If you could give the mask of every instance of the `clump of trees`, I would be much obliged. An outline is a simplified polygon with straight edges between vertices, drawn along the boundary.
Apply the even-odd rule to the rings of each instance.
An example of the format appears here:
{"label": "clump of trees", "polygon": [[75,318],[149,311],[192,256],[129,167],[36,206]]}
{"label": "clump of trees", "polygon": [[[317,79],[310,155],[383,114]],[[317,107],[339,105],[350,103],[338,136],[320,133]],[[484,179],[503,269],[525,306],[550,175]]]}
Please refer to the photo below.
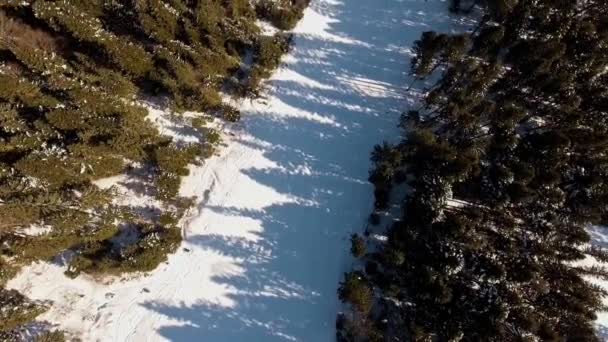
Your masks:
{"label": "clump of trees", "polygon": [[157,265],[166,260],[167,254],[175,251],[181,241],[181,233],[174,216],[167,218],[161,218],[161,223],[156,224],[146,223],[132,224],[129,228],[136,237],[135,243],[122,244],[114,239],[90,242],[81,247],[78,255],[72,258],[68,267],[66,274],[71,277],[76,277],[82,272],[93,274],[118,274],[137,271],[143,272],[152,271]]}
{"label": "clump of trees", "polygon": [[[376,211],[385,210],[389,202],[401,201],[402,215],[391,223],[386,233],[388,240],[361,256],[366,269],[349,272],[340,286],[339,296],[352,309],[338,318],[338,340],[346,341],[597,341],[594,324],[597,312],[605,309],[601,299],[607,292],[589,281],[589,277],[608,279],[608,272],[600,263],[608,261],[608,252],[591,244],[586,225],[602,223],[608,201],[608,106],[608,49],[608,9],[603,1],[576,2],[493,0],[476,3],[485,13],[472,33],[452,35],[427,32],[415,44],[411,71],[419,80],[437,71],[442,76],[428,89],[422,106],[402,116],[403,139],[400,143],[379,145],[373,152],[370,179],[376,187]],[[410,187],[402,194],[391,186],[404,178]],[[593,265],[580,263],[585,257],[597,262]],[[374,294],[371,305],[364,300],[370,292]],[[452,9],[468,8],[472,5],[455,4]]]}
{"label": "clump of trees", "polygon": [[242,96],[255,97],[259,96],[261,91],[261,82],[270,76],[272,72],[280,65],[281,58],[288,50],[292,42],[292,38],[290,34],[278,33],[273,36],[263,36],[257,41],[253,51],[253,63],[245,77],[240,84],[239,90]]}
{"label": "clump of trees", "polygon": [[[195,110],[236,122],[240,117],[239,110],[222,102],[220,91],[239,93],[228,87],[228,81],[240,70],[248,53],[252,50],[256,57],[251,68],[256,85],[278,65],[281,55],[287,51],[287,39],[263,36],[255,21],[262,17],[250,0],[177,0],[111,1],[95,0],[21,1],[7,0],[0,3],[0,287],[13,276],[20,265],[39,259],[48,259],[69,248],[76,253],[66,274],[76,276],[82,272],[101,274],[152,270],[178,247],[181,237],[178,224],[192,200],[178,196],[182,177],[188,174],[188,165],[211,155],[221,139],[216,131],[204,128],[203,116],[192,120],[193,127],[201,132],[203,141],[185,145],[162,135],[147,118],[148,111],[136,103],[141,96],[163,96],[176,113]],[[146,214],[142,210],[117,203],[115,189],[101,189],[95,185],[96,180],[121,174],[136,167],[146,171],[141,177],[160,204],[160,213]],[[27,235],[22,232],[30,227],[51,227],[43,235]],[[126,245],[118,241],[126,229],[137,238]],[[0,331],[15,327],[2,324],[5,320],[0,317]],[[286,3],[283,11],[302,7]],[[58,333],[44,338],[56,340]],[[12,297],[15,291],[2,293]]]}
{"label": "clump of trees", "polygon": [[260,17],[270,22],[279,29],[286,30],[294,28],[297,22],[302,18],[304,9],[308,6],[310,0],[258,0],[254,8]]}
{"label": "clump of trees", "polygon": [[65,335],[63,332],[56,330],[52,331],[48,331],[44,332],[37,336],[32,340],[35,342],[64,342],[65,340]]}
{"label": "clump of trees", "polygon": [[46,310],[42,305],[30,301],[18,292],[14,290],[10,290],[0,289],[0,316],[0,339],[7,340],[11,337],[7,332],[6,336],[3,332],[9,331],[20,325],[33,319]]}

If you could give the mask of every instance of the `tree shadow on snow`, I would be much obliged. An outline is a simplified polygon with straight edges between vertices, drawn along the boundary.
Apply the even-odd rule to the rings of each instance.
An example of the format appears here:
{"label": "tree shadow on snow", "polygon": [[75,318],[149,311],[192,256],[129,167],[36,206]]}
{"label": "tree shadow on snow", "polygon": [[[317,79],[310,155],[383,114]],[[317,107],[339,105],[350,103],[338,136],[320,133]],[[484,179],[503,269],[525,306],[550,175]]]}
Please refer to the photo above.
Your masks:
{"label": "tree shadow on snow", "polygon": [[601,340],[608,341],[608,327],[602,325],[598,325],[597,328],[597,337]]}
{"label": "tree shadow on snow", "polygon": [[[396,126],[400,112],[416,102],[415,93],[407,93],[409,60],[408,49],[424,30],[453,28],[460,20],[447,14],[448,2],[436,0],[346,0],[340,1],[312,1],[312,11],[337,19],[327,25],[325,36],[295,34],[296,44],[286,68],[295,77],[273,80],[268,93],[270,101],[309,114],[302,116],[290,116],[272,110],[244,113],[243,124],[249,134],[269,148],[257,146],[249,140],[237,143],[264,150],[264,157],[276,164],[273,168],[243,170],[243,174],[256,182],[298,200],[293,203],[274,204],[259,210],[223,207],[204,207],[222,215],[244,217],[260,222],[262,230],[254,233],[255,239],[238,238],[222,235],[197,235],[188,237],[188,242],[199,248],[228,256],[242,269],[242,273],[217,275],[211,280],[230,289],[233,305],[228,307],[203,301],[191,306],[166,304],[152,300],[143,306],[179,322],[158,327],[159,334],[172,341],[334,341],[334,321],[340,306],[336,293],[339,280],[351,261],[348,254],[350,232],[361,232],[373,203],[372,188],[367,182],[369,154],[373,145],[389,137],[394,138],[398,130]],[[226,231],[236,228],[226,225]]]}

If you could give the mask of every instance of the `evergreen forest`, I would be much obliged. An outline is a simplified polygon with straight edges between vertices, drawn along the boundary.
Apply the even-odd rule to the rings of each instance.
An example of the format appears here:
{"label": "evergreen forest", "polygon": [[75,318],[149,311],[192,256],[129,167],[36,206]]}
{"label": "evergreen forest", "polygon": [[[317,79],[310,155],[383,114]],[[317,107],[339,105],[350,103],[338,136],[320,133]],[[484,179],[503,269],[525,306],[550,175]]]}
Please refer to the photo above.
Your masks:
{"label": "evergreen forest", "polygon": [[[188,165],[201,162],[213,154],[221,135],[207,124],[216,120],[238,121],[241,113],[223,98],[254,97],[289,47],[290,37],[281,30],[290,30],[301,17],[307,2],[300,0],[80,0],[2,0],[0,8],[0,340],[14,340],[13,329],[44,312],[44,304],[31,302],[17,291],[2,289],[2,285],[17,273],[21,266],[36,260],[53,260],[59,253],[72,255],[65,275],[75,277],[83,272],[95,276],[151,271],[177,249],[181,240],[180,221],[193,201],[178,194],[182,178],[188,174]],[[200,135],[200,141],[184,143],[164,134],[148,117],[148,112],[141,100],[155,99]],[[158,205],[152,209],[121,202],[115,187],[102,188],[95,182],[122,174],[145,185]],[[38,336],[39,341],[60,341],[63,335],[59,330]],[[276,34],[264,34],[260,20],[279,28]],[[126,232],[131,236],[126,244],[120,236]],[[44,233],[28,234],[29,229]]]}
{"label": "evergreen forest", "polygon": [[351,250],[357,266],[342,279],[337,293],[348,309],[337,318],[337,341],[599,341],[594,322],[598,313],[607,309],[601,301],[606,291],[593,283],[593,279],[608,279],[608,270],[600,263],[608,261],[608,252],[591,242],[587,227],[606,223],[608,198],[608,7],[604,0],[565,1],[543,0],[453,0],[450,9],[454,15],[477,17],[475,26],[465,33],[424,32],[412,47],[411,78],[424,89],[419,107],[407,109],[398,124],[402,133],[391,143],[378,144],[370,155],[373,166],[368,177],[375,189],[375,208],[365,232],[351,237]]}

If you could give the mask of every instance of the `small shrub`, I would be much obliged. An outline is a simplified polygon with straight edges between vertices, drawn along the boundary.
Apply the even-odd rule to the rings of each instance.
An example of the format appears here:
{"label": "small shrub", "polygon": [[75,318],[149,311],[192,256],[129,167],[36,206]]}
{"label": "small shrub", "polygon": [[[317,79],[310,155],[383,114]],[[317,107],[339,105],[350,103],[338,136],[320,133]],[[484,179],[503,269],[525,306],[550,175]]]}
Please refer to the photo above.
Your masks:
{"label": "small shrub", "polygon": [[57,331],[51,331],[45,332],[35,337],[34,336],[33,342],[64,342],[65,340],[65,334],[61,331],[55,330]]}
{"label": "small shrub", "polygon": [[87,258],[80,255],[76,255],[71,259],[67,269],[64,273],[67,277],[75,278],[80,275],[81,271],[91,269],[93,265],[93,260]]}
{"label": "small shrub", "polygon": [[268,78],[272,73],[280,64],[281,58],[289,49],[291,40],[290,36],[282,34],[277,34],[271,37],[267,36],[263,36],[258,39],[255,49],[253,66],[249,69],[245,83],[239,91],[243,96],[258,97],[260,92],[260,85],[264,79]]}
{"label": "small shrub", "polygon": [[156,190],[156,197],[164,201],[170,201],[178,196],[181,183],[180,177],[174,174],[164,173],[157,176],[155,180]]}
{"label": "small shrub", "polygon": [[181,183],[181,176],[186,176],[189,172],[187,166],[194,161],[200,154],[201,149],[203,145],[199,144],[192,144],[188,146],[180,148],[173,144],[157,148],[154,152],[154,156],[153,161],[157,169],[157,174],[154,181],[157,189],[156,197],[164,201],[170,201],[175,199],[178,195]]}
{"label": "small shrub", "polygon": [[168,254],[175,252],[181,241],[181,231],[173,225],[165,227],[153,224],[137,224],[135,227],[139,236],[135,243],[118,247],[108,239],[104,241],[87,245],[80,250],[78,255],[72,258],[66,275],[75,277],[82,272],[93,274],[113,274],[117,275],[128,272],[146,272],[154,270],[160,263],[166,260]]}
{"label": "small shrub", "polygon": [[18,326],[34,319],[46,310],[45,308],[37,304],[31,302],[25,297],[15,290],[7,290],[0,288],[0,308],[3,308],[0,311],[0,331],[6,331],[14,329]]}
{"label": "small shrub", "polygon": [[222,113],[224,119],[231,122],[235,122],[239,121],[241,117],[241,113],[240,112],[237,108],[227,105],[223,105],[221,108]]}
{"label": "small shrub", "polygon": [[308,4],[308,0],[261,0],[256,3],[256,12],[258,16],[271,22],[273,25],[282,30],[288,30],[294,28],[298,21],[302,18],[304,10]]}
{"label": "small shrub", "polygon": [[196,144],[192,144],[181,148],[176,146],[174,143],[166,146],[157,148],[154,153],[154,159],[155,165],[162,173],[171,173],[180,176],[184,176],[188,175],[188,171],[187,167],[197,156],[200,145]]}
{"label": "small shrub", "polygon": [[178,217],[177,217],[173,214],[169,212],[161,214],[158,221],[158,223],[164,227],[169,226],[174,226],[176,225],[178,221]]}
{"label": "small shrub", "polygon": [[221,136],[219,132],[216,130],[211,128],[207,130],[206,135],[206,141],[211,144],[214,145],[218,145],[221,141]]}
{"label": "small shrub", "polygon": [[345,276],[344,281],[340,283],[340,286],[338,290],[338,294],[341,301],[352,305],[355,310],[363,314],[367,314],[371,310],[373,297],[369,285],[362,272],[355,271],[355,272],[346,273]]}
{"label": "small shrub", "polygon": [[271,37],[269,36],[261,36],[257,43],[255,55],[255,62],[259,65],[266,69],[274,69],[279,65],[282,55],[288,51],[290,43],[290,37],[280,33]]}
{"label": "small shrub", "polygon": [[0,258],[0,287],[1,287],[9,280],[16,275],[17,271],[17,267],[8,263],[1,257]]}
{"label": "small shrub", "polygon": [[357,234],[352,234],[350,239],[351,243],[351,252],[354,257],[359,258],[363,257],[364,256],[366,252],[366,248],[365,239],[363,238]]}
{"label": "small shrub", "polygon": [[406,259],[405,253],[399,250],[392,248],[387,250],[384,257],[387,263],[396,266],[400,266],[405,263]]}
{"label": "small shrub", "polygon": [[201,116],[197,117],[196,117],[191,120],[191,124],[194,128],[198,129],[202,129],[206,127],[205,126],[213,120],[211,117]]}

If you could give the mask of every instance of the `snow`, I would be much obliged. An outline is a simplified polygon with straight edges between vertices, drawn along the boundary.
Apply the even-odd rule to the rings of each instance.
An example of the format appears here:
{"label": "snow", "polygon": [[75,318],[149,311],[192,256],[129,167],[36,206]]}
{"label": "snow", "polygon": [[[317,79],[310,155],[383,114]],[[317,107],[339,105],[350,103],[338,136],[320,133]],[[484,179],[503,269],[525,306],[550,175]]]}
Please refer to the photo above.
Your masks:
{"label": "snow", "polygon": [[[604,248],[608,248],[608,227],[595,225],[588,227],[587,231],[591,238],[591,244],[598,247]],[[608,312],[599,312],[597,315],[597,332],[600,339],[608,341]],[[606,266],[606,265],[593,258],[589,257],[579,264],[585,266],[592,266],[597,265],[602,266]],[[590,281],[608,291],[608,281],[591,277]],[[604,298],[603,303],[604,305],[608,305],[608,298]]]}
{"label": "snow", "polygon": [[280,31],[267,21],[263,20],[257,20],[256,23],[257,26],[260,27],[261,31],[262,34],[268,36],[272,36],[279,32]]}
{"label": "snow", "polygon": [[[63,275],[65,265],[38,262],[27,267],[7,285],[35,299],[54,301],[51,309],[38,320],[65,330],[86,341],[335,341],[334,322],[340,307],[336,293],[338,282],[351,263],[348,240],[351,232],[362,232],[372,205],[372,189],[368,182],[369,154],[373,145],[396,135],[399,113],[417,100],[403,89],[410,81],[406,75],[409,65],[408,47],[426,30],[461,30],[465,23],[447,14],[448,1],[434,0],[314,0],[295,30],[295,48],[285,59],[285,64],[272,78],[265,99],[242,102],[243,122],[224,127],[227,146],[201,166],[193,166],[182,188],[183,196],[198,196],[197,205],[183,222],[184,242],[178,252],[154,271],[144,276],[131,275],[99,282],[85,275],[70,280]],[[177,136],[188,135],[184,141],[191,141],[188,131],[175,126],[166,133]],[[163,121],[163,114],[151,109],[151,121]],[[100,181],[108,187],[121,179]]]}

